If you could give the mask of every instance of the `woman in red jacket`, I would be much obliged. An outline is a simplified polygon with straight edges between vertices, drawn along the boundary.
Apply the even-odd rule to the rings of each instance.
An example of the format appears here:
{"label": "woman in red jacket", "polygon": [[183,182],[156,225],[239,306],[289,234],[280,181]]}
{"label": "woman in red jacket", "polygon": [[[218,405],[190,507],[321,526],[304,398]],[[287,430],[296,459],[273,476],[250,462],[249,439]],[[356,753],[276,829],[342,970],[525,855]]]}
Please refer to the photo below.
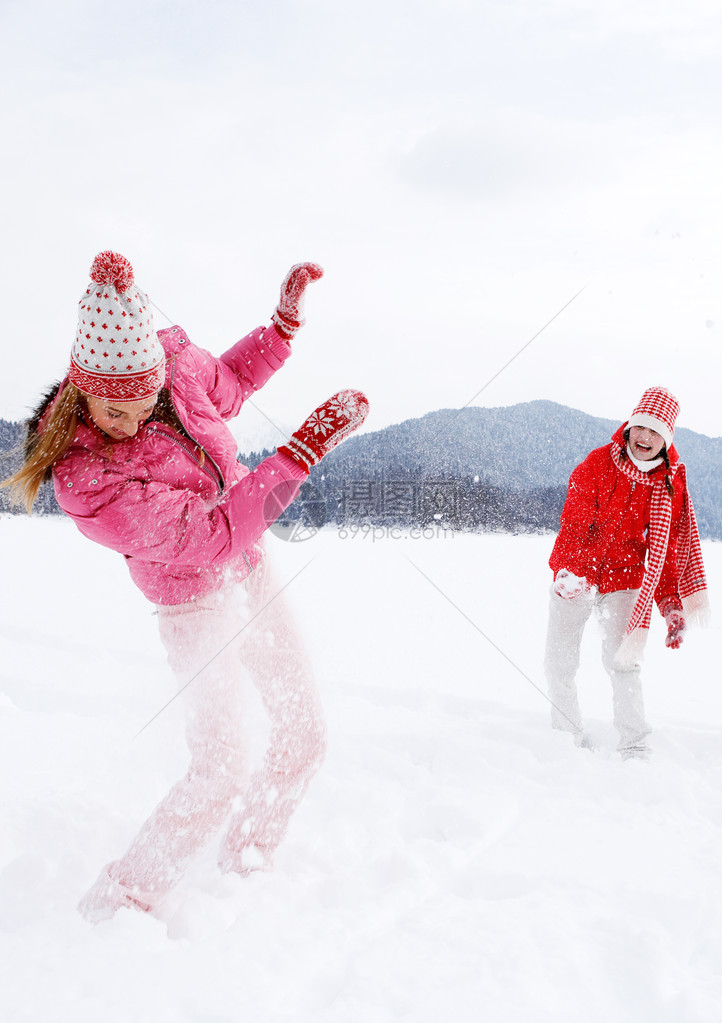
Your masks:
{"label": "woman in red jacket", "polygon": [[666,645],[675,650],[681,645],[689,615],[700,615],[707,606],[705,576],[698,531],[683,464],[672,444],[679,404],[674,396],[663,387],[651,387],[644,394],[628,421],[616,431],[610,444],[592,451],[572,473],[559,531],[549,563],[554,575],[550,606],[545,665],[553,727],[573,732],[578,745],[590,745],[584,733],[575,682],[584,627],[594,609],[602,632],[602,663],[612,682],[614,723],[620,736],[619,749],[624,758],[648,756],[650,728],[645,719],[640,673],[640,663],[655,601],[667,625]]}

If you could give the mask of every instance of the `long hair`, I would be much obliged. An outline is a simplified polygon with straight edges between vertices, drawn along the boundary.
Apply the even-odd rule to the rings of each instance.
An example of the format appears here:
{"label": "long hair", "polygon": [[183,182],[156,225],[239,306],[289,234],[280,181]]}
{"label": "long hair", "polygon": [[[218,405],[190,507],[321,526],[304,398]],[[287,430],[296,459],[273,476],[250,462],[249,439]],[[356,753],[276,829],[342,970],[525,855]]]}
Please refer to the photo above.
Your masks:
{"label": "long hair", "polygon": [[[70,446],[76,433],[80,411],[80,391],[69,382],[60,390],[62,384],[56,383],[44,396],[26,423],[27,432],[25,437],[23,463],[20,468],[0,485],[10,490],[10,500],[13,505],[23,505],[30,514],[40,489],[44,482],[50,479],[53,465],[63,456]],[[38,430],[39,424],[52,402],[55,402],[41,431]]]}
{"label": "long hair", "polygon": [[[665,485],[670,497],[673,497],[675,492],[674,484],[671,475],[671,465],[668,454],[666,444],[664,444],[658,456],[663,458],[666,468]],[[628,458],[626,446],[621,449],[619,458],[623,461]],[[629,442],[630,428],[626,428],[623,434],[626,445]]]}
{"label": "long hair", "polygon": [[[30,514],[42,484],[51,478],[53,465],[62,458],[72,443],[80,418],[89,419],[84,394],[71,383],[66,383],[60,394],[61,383],[56,383],[44,396],[27,421],[23,465],[11,476],[0,484],[0,488],[9,488],[11,504],[23,505]],[[195,444],[179,417],[167,388],[161,388],[151,419],[166,425]],[[55,402],[40,430],[39,426],[48,409]],[[108,453],[113,452],[114,444],[108,439]],[[201,448],[200,459],[202,465],[205,459],[205,453]]]}

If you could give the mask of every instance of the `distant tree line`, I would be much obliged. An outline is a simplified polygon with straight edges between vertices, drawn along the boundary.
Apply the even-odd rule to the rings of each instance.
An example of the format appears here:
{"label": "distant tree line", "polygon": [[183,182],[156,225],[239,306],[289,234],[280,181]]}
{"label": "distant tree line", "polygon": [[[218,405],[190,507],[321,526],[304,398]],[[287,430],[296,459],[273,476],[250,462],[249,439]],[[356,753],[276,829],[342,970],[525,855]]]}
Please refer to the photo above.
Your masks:
{"label": "distant tree line", "polygon": [[[340,526],[360,525],[414,527],[438,526],[453,531],[494,531],[536,533],[557,530],[566,494],[566,486],[552,486],[515,490],[490,483],[471,474],[453,476],[396,465],[365,466],[363,471],[338,459],[327,467],[326,462],[313,468],[297,499],[278,520],[281,525],[301,524],[319,526],[330,523]],[[244,461],[253,467],[272,452],[252,452]]]}
{"label": "distant tree line", "polygon": [[[0,419],[0,479],[5,479],[14,473],[22,462],[22,454],[26,432],[23,424]],[[34,514],[44,515],[61,513],[55,497],[52,484],[48,482],[42,486],[34,508]],[[8,491],[3,488],[0,492],[0,513],[24,512],[25,510],[11,507]]]}

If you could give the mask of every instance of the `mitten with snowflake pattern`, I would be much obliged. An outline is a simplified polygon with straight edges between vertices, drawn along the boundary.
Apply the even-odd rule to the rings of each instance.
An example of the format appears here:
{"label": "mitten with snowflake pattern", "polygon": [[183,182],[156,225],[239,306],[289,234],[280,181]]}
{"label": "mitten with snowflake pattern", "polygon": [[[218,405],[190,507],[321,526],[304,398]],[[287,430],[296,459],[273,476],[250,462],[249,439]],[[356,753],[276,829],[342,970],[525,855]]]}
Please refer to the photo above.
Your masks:
{"label": "mitten with snowflake pattern", "polygon": [[369,410],[369,401],[361,391],[345,390],[337,393],[313,412],[292,436],[287,444],[278,448],[278,452],[286,455],[307,471],[315,465],[339,443],[360,426],[366,418]]}

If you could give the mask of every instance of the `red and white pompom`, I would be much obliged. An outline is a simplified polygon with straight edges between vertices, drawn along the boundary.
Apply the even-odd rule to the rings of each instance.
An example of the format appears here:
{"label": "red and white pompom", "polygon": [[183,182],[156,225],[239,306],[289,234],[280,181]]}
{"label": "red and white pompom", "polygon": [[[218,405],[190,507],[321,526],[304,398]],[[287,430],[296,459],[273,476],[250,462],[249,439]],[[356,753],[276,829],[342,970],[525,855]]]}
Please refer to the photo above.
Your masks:
{"label": "red and white pompom", "polygon": [[114,286],[118,292],[123,293],[134,283],[134,275],[132,265],[126,257],[109,249],[98,254],[93,261],[90,272],[90,277],[95,283]]}

